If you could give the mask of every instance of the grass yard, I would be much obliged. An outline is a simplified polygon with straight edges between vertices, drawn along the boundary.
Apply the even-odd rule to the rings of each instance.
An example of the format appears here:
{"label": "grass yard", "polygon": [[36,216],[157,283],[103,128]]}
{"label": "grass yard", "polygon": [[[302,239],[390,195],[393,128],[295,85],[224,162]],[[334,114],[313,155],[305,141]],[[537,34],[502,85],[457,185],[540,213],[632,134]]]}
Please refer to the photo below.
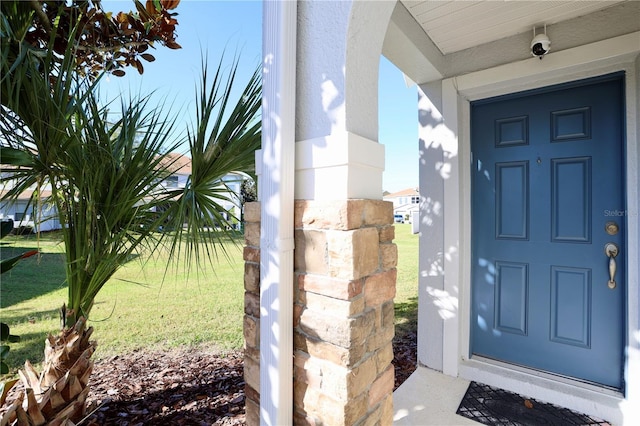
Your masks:
{"label": "grass yard", "polygon": [[418,234],[411,234],[411,224],[407,223],[403,224],[395,223],[395,237],[394,241],[398,247],[397,286],[396,290],[395,307],[396,336],[401,337],[407,333],[415,330],[417,326],[418,290],[418,281],[419,265],[418,267],[419,253],[418,245],[419,239]]}
{"label": "grass yard", "polygon": [[[143,264],[140,260],[133,260],[121,268],[99,294],[91,314],[90,324],[95,328],[94,335],[99,344],[95,357],[97,359],[141,348],[157,349],[204,344],[223,350],[241,349],[243,344],[243,305],[244,301],[242,252],[240,244],[235,247],[230,241],[226,246],[230,255],[230,262],[222,257],[217,263],[198,270],[194,266],[188,276],[182,268],[178,271],[171,270],[164,278],[168,256],[159,255]],[[40,240],[41,256],[23,260],[13,269],[1,277],[0,296],[1,319],[11,327],[11,333],[22,337],[19,343],[12,344],[7,362],[14,371],[21,366],[25,359],[41,363],[45,336],[59,329],[58,309],[67,299],[62,251],[63,247],[54,233]],[[398,276],[396,306],[397,333],[401,335],[414,329],[417,316],[418,236],[410,234],[410,224],[396,224],[396,242],[398,246]],[[37,247],[36,237],[9,237],[2,240],[2,258]]]}
{"label": "grass yard", "polygon": [[[236,247],[230,242],[226,246],[232,259],[228,261],[222,257],[217,264],[200,269],[192,268],[189,276],[182,270],[170,270],[164,279],[168,257],[159,255],[143,264],[140,260],[133,260],[121,268],[99,293],[92,311],[90,324],[95,328],[94,334],[99,344],[95,357],[100,358],[138,348],[164,348],[182,345],[209,344],[223,350],[242,348],[243,284],[243,264],[240,244]],[[60,323],[58,309],[67,298],[62,252],[63,247],[54,236],[48,236],[40,242],[41,257],[25,259],[2,277],[0,295],[1,319],[11,327],[11,332],[21,337],[21,342],[12,344],[7,362],[11,367],[18,368],[25,359],[41,362],[46,334],[58,330]],[[9,236],[2,241],[2,257],[37,247],[35,238]]]}

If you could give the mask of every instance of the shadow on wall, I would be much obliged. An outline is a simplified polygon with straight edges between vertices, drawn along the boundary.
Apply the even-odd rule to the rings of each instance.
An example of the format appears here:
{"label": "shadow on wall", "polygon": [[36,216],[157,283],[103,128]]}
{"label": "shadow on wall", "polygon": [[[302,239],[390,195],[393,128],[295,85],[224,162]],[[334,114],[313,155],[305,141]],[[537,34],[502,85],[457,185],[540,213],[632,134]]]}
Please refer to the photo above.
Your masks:
{"label": "shadow on wall", "polygon": [[420,260],[419,295],[420,299],[419,320],[419,335],[429,344],[419,343],[418,352],[420,362],[439,370],[443,369],[443,349],[442,345],[445,321],[457,320],[459,316],[459,287],[457,283],[449,281],[445,287],[445,269],[449,280],[457,280],[458,270],[459,243],[457,235],[447,234],[445,239],[445,217],[450,221],[458,215],[459,201],[451,192],[451,185],[458,185],[458,136],[455,128],[450,128],[444,117],[441,96],[442,88],[439,84],[432,86],[420,86],[418,102],[419,116],[419,191],[421,195],[420,208]]}

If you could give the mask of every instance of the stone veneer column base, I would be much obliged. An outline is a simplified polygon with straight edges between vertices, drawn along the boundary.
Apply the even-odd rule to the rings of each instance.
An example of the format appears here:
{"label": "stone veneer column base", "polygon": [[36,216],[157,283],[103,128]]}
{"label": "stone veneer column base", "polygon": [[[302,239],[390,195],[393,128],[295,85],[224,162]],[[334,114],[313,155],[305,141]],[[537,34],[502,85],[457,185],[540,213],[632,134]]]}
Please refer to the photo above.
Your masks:
{"label": "stone veneer column base", "polygon": [[251,426],[260,424],[260,294],[260,202],[253,202],[244,204],[245,229],[244,227],[245,243],[243,257],[245,262],[244,277],[245,296],[244,301],[244,319],[243,323],[244,337],[244,371],[246,407],[245,405],[246,424]]}
{"label": "stone veneer column base", "polygon": [[[376,200],[355,199],[334,201],[296,201],[295,206],[295,273],[297,285],[294,302],[294,423],[301,425],[386,425],[392,424],[393,410],[392,394],[394,379],[392,339],[394,335],[394,299],[396,286],[397,247],[394,243],[393,208],[392,203]],[[260,349],[259,322],[259,279],[260,205],[248,202],[245,206],[245,313],[244,326],[245,348],[246,416],[248,425],[259,425],[259,353]]]}

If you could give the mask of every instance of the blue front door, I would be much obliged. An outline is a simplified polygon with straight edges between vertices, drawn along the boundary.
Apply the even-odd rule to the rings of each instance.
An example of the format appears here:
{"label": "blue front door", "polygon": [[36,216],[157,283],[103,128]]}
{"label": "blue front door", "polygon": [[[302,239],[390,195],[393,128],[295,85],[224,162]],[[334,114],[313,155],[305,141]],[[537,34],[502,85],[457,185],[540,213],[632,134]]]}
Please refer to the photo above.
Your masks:
{"label": "blue front door", "polygon": [[[472,354],[557,374],[618,389],[622,388],[625,304],[625,230],[623,104],[623,76],[617,74],[535,91],[479,101],[472,104],[471,128],[472,148]],[[617,248],[617,256],[610,259]]]}

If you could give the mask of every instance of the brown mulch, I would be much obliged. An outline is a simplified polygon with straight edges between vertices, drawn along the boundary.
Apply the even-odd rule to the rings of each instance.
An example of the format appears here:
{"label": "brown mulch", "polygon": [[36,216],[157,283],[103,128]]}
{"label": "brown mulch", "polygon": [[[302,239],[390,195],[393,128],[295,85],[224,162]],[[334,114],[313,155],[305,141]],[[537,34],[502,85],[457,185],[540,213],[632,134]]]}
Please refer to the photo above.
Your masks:
{"label": "brown mulch", "polygon": [[188,349],[174,349],[163,352],[137,351],[126,355],[116,356],[97,362],[92,375],[88,424],[121,426],[128,425],[245,425],[244,402],[243,355],[239,352],[220,354],[208,349],[192,348]]}
{"label": "brown mulch", "polygon": [[394,390],[398,388],[415,370],[417,365],[417,333],[415,329],[414,330],[406,333],[402,336],[396,336],[393,341],[394,357],[393,361],[395,372],[395,383]]}
{"label": "brown mulch", "polygon": [[[245,425],[244,403],[243,356],[241,352],[220,353],[207,348],[191,348],[187,349],[171,349],[163,352],[147,351],[138,351],[97,361],[91,379],[91,391],[88,399],[89,409],[83,425],[133,426],[142,425]],[[416,336],[414,331],[394,339],[395,387],[399,386],[416,369]]]}
{"label": "brown mulch", "polygon": [[[95,410],[88,420],[98,425],[241,425],[245,425],[244,402],[243,358],[241,352],[233,352],[221,356],[211,351],[196,349],[186,351],[174,349],[163,353],[138,351],[125,356],[116,356],[97,363],[93,374],[90,401]],[[409,377],[416,367],[416,333],[412,332],[394,339],[394,362],[396,388]]]}
{"label": "brown mulch", "polygon": [[[88,420],[98,425],[241,425],[245,424],[244,403],[243,357],[239,351],[221,355],[206,350],[194,349],[190,350],[173,350],[162,353],[140,351],[124,356],[118,356],[97,362],[93,373],[90,403],[97,407]],[[396,387],[406,380],[416,367],[416,333],[412,332],[394,339],[394,360]]]}

